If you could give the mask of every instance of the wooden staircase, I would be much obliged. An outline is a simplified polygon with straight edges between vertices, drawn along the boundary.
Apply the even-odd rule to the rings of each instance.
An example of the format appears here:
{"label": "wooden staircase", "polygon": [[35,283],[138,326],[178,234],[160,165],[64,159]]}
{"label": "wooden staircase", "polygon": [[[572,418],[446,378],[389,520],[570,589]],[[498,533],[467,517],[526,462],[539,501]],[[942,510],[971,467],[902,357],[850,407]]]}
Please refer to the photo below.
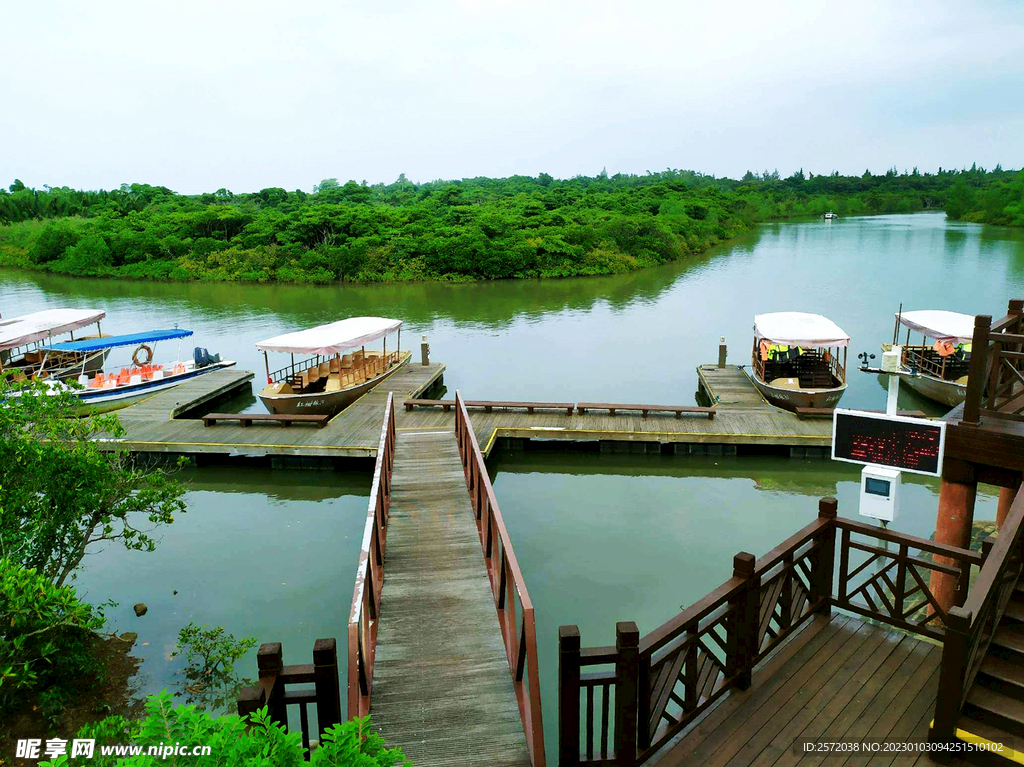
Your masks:
{"label": "wooden staircase", "polygon": [[1000,620],[974,682],[967,696],[957,723],[957,738],[968,741],[978,739],[1003,744],[1002,755],[971,754],[967,757],[968,761],[978,764],[995,764],[1024,763],[1024,583],[1018,581]]}

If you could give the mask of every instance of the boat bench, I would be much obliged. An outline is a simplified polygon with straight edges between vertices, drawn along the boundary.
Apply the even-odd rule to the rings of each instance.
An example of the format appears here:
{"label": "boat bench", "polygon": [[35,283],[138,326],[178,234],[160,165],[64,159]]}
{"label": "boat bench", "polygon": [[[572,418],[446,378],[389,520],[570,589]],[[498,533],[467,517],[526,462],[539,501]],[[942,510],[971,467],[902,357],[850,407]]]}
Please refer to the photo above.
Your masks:
{"label": "boat bench", "polygon": [[[529,414],[533,414],[536,410],[564,410],[567,415],[571,415],[575,407],[575,403],[529,402],[480,401],[473,401],[465,400],[466,409],[482,409],[489,414],[494,408],[515,409],[525,409]],[[410,412],[415,406],[426,407],[441,407],[445,412],[455,406],[455,400],[433,400],[413,399],[405,401],[405,409]]]}
{"label": "boat bench", "polygon": [[239,421],[242,427],[248,427],[254,422],[263,422],[270,421],[279,422],[284,426],[289,426],[293,423],[306,423],[313,424],[320,428],[326,426],[330,419],[330,415],[302,414],[295,415],[283,414],[249,413],[210,413],[202,417],[204,428],[214,425],[219,421]]}
{"label": "boat bench", "polygon": [[710,419],[714,418],[715,408],[711,407],[691,406],[674,406],[631,404],[589,403],[580,402],[577,406],[577,411],[581,416],[588,410],[607,410],[612,417],[620,410],[631,411],[640,411],[645,419],[650,412],[669,412],[674,413],[676,418],[681,418],[684,413],[690,414],[705,415]]}

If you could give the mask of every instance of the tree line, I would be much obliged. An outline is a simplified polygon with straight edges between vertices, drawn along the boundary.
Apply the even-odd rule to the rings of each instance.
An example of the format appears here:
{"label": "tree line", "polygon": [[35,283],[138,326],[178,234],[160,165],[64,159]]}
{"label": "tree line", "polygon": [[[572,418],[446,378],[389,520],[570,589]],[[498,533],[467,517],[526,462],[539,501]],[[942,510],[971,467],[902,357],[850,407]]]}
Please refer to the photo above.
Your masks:
{"label": "tree line", "polygon": [[738,181],[673,168],[657,173],[555,179],[548,174],[414,183],[402,176],[389,185],[325,179],[311,193],[274,187],[239,195],[225,189],[197,195],[180,195],[163,186],[128,184],[107,192],[57,188],[31,189],[18,180],[0,192],[0,263],[77,275],[116,276],[171,280],[330,282],[342,281],[467,280],[602,274],[624,272],[697,254],[764,221],[835,211],[846,216],[945,209],[949,218],[1016,226],[1024,226],[1024,172],[974,167],[921,174],[918,170],[854,176],[804,174],[802,169],[784,179],[777,171],[748,172]]}

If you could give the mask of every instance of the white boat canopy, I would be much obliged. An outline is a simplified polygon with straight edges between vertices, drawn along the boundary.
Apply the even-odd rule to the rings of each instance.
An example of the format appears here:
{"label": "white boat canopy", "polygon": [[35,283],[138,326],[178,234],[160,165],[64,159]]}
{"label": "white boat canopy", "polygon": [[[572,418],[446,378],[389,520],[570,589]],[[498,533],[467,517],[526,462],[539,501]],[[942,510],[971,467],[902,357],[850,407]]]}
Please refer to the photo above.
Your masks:
{"label": "white boat canopy", "polygon": [[12,348],[72,331],[98,322],[105,317],[105,311],[74,309],[51,309],[37,312],[8,320],[0,320],[0,349]]}
{"label": "white boat canopy", "polygon": [[972,341],[975,320],[974,316],[956,312],[940,310],[907,311],[896,315],[902,325],[937,341],[946,341],[968,343]]}
{"label": "white boat canopy", "polygon": [[823,347],[846,347],[850,340],[848,335],[832,321],[821,315],[798,312],[779,312],[766,314],[756,315],[754,327],[756,337],[778,344],[790,346]]}
{"label": "white boat canopy", "polygon": [[256,343],[257,348],[264,351],[321,355],[328,356],[341,353],[346,350],[361,346],[383,337],[401,327],[403,321],[377,317],[355,317],[305,330],[273,337]]}

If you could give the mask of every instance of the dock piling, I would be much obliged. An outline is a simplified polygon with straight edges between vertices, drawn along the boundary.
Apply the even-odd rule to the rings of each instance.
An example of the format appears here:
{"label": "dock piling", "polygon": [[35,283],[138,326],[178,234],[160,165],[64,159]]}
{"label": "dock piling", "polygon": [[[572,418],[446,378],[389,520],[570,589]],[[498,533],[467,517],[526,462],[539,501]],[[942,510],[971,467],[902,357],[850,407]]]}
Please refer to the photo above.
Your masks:
{"label": "dock piling", "polygon": [[726,366],[727,350],[726,338],[722,337],[720,339],[718,362],[718,368],[723,368]]}

